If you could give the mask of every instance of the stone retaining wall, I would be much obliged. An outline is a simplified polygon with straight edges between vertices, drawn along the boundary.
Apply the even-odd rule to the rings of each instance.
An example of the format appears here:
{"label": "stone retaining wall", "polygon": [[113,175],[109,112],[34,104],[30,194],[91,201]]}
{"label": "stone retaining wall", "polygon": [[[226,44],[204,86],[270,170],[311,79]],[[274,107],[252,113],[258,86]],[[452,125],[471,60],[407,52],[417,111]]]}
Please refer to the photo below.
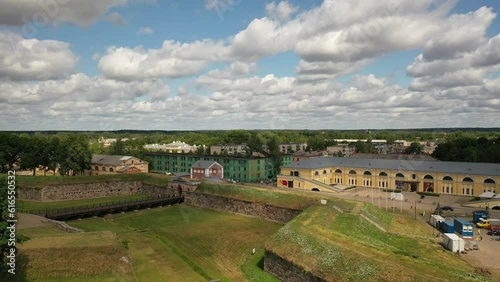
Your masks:
{"label": "stone retaining wall", "polygon": [[203,208],[218,210],[220,211],[255,216],[268,220],[282,223],[286,223],[296,217],[301,211],[293,209],[285,208],[236,199],[201,193],[185,192],[185,203]]}
{"label": "stone retaining wall", "polygon": [[80,184],[48,185],[40,189],[32,188],[17,188],[17,198],[22,199],[47,202],[96,198],[142,194],[150,195],[155,197],[160,196],[178,196],[179,191],[176,189],[151,185],[146,185],[139,181],[124,181],[120,182],[103,182]]}
{"label": "stone retaining wall", "polygon": [[294,282],[325,282],[326,280],[316,276],[309,272],[307,272],[300,267],[285,259],[275,254],[268,250],[265,250],[264,261],[264,270],[269,273],[273,275],[281,281]]}

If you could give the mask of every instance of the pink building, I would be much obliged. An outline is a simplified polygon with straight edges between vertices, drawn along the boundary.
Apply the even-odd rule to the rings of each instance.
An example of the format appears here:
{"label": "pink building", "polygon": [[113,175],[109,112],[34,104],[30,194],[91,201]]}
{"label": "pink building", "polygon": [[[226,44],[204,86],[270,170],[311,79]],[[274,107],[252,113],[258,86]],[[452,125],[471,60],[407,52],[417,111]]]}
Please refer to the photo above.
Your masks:
{"label": "pink building", "polygon": [[223,178],[223,166],[218,163],[214,161],[196,161],[192,166],[190,170],[191,179],[212,178]]}

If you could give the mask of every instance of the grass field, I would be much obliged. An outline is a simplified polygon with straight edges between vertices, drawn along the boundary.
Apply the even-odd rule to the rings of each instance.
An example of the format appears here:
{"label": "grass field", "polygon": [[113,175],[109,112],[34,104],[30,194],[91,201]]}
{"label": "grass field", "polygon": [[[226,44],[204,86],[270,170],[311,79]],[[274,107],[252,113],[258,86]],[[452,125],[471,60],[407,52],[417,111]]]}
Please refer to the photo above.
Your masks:
{"label": "grass field", "polygon": [[345,208],[351,207],[354,205],[347,201],[323,194],[320,195],[312,193],[303,194],[305,193],[298,194],[293,191],[286,191],[277,189],[269,190],[271,189],[250,187],[235,185],[223,185],[208,183],[203,183],[197,188],[196,192],[221,196],[260,203],[282,207],[302,210],[314,204],[319,203],[320,199],[329,199],[335,202],[336,205]]}
{"label": "grass field", "polygon": [[[88,231],[72,238],[74,246],[89,234],[113,234],[118,245],[126,249],[126,253],[133,261],[133,271],[136,281],[205,281],[215,279],[223,281],[243,281],[258,277],[265,281],[276,281],[268,274],[262,271],[263,246],[266,239],[283,225],[254,218],[201,209],[185,205],[175,205],[173,206],[115,215],[110,219],[92,218],[67,222],[71,225]],[[36,245],[39,252],[54,240],[62,242],[57,244],[69,244],[67,237],[63,240],[58,231],[50,231],[50,227],[39,227],[18,231],[32,239],[26,242],[26,248]],[[48,277],[50,272],[60,273],[57,267],[51,264],[43,266],[44,270],[36,266],[32,273],[37,273],[44,277]],[[88,249],[98,248],[101,243],[91,243],[92,240],[108,242],[94,236],[89,239]],[[82,279],[81,271],[69,272],[65,279],[75,278]],[[65,256],[64,251],[57,247],[55,254]],[[255,255],[251,254],[254,247],[260,250]]]}
{"label": "grass field", "polygon": [[404,229],[405,234],[411,229],[421,230],[421,224],[404,215],[382,215],[386,211],[376,212],[370,208],[365,207],[360,212],[370,211],[370,219],[377,221],[389,228],[391,232],[387,233],[381,231],[358,215],[351,213],[340,213],[333,209],[325,206],[314,206],[305,211],[281,229],[266,242],[266,248],[279,255],[301,266],[306,270],[321,276],[330,278],[335,277],[335,281],[490,281],[488,278],[474,274],[474,268],[454,254],[443,250],[441,246],[433,241],[431,234],[418,231],[419,238],[397,234],[397,228],[406,225]]}
{"label": "grass field", "polygon": [[166,186],[170,177],[160,174],[152,174],[140,173],[138,174],[124,174],[102,175],[76,176],[20,176],[22,175],[16,176],[17,186],[23,188],[42,188],[48,185],[77,184],[87,183],[104,182],[129,181],[141,181],[144,183],[159,186]]}
{"label": "grass field", "polygon": [[124,260],[127,256],[124,248],[119,243],[116,236],[110,231],[68,234],[49,227],[39,227],[24,230],[20,233],[31,238],[18,247],[18,264],[25,265],[20,272],[16,274],[15,279],[10,278],[2,281],[134,281],[134,273],[131,265]]}
{"label": "grass field", "polygon": [[65,201],[49,202],[45,202],[22,200],[17,200],[17,206],[19,210],[30,211],[35,211],[48,209],[48,210],[68,208],[76,207],[89,206],[122,201],[129,201],[143,199],[148,197],[148,195],[142,194],[138,194],[136,195],[132,195],[109,197],[91,199],[73,200]]}

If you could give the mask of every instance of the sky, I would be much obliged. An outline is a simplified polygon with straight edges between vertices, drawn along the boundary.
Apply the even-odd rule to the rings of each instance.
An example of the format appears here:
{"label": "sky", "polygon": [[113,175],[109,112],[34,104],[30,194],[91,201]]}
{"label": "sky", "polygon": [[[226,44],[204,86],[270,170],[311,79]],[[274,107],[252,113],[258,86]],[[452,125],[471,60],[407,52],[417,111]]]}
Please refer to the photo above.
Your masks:
{"label": "sky", "polygon": [[468,0],[303,0],[273,1],[251,0],[85,0],[0,0],[0,130],[82,130],[107,131],[124,129],[165,130],[290,129],[385,129],[463,127],[500,127],[500,22],[497,16],[500,10],[500,0]]}

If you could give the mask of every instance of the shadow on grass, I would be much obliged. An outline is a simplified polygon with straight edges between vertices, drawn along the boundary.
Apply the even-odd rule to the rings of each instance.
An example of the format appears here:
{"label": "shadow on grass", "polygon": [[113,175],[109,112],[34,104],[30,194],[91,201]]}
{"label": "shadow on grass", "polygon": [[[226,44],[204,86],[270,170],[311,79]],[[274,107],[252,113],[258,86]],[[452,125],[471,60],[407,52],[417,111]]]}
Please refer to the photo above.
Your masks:
{"label": "shadow on grass", "polygon": [[18,252],[17,254],[16,252],[15,269],[15,273],[13,274],[8,272],[9,268],[6,263],[3,263],[0,269],[0,281],[19,282],[21,282],[28,281],[27,274],[28,262],[28,258],[27,256],[23,254]]}

